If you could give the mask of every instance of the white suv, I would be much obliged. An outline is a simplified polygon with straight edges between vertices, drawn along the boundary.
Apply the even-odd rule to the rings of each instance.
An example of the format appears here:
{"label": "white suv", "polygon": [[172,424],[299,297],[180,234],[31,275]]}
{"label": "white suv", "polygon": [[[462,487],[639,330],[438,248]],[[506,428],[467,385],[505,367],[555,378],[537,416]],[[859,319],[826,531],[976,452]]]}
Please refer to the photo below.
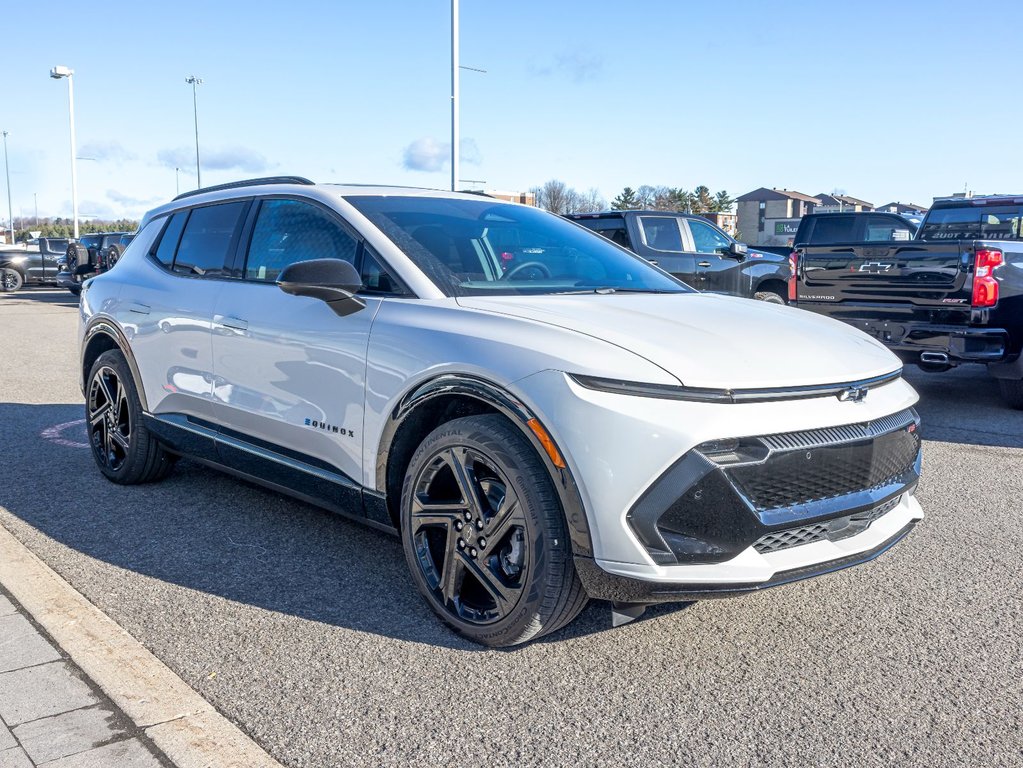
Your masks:
{"label": "white suv", "polygon": [[94,456],[101,471],[115,483],[159,480],[181,454],[399,534],[414,579],[430,606],[459,633],[495,647],[524,642],[570,623],[590,597],[612,601],[616,624],[632,618],[650,603],[746,593],[870,560],[904,536],[923,515],[913,495],[921,468],[915,391],[900,377],[900,362],[881,344],[839,322],[782,306],[696,292],[640,258],[574,223],[539,210],[475,195],[402,188],[317,185],[292,176],[200,189],[149,213],[116,267],[86,283],[81,302],[81,373]]}

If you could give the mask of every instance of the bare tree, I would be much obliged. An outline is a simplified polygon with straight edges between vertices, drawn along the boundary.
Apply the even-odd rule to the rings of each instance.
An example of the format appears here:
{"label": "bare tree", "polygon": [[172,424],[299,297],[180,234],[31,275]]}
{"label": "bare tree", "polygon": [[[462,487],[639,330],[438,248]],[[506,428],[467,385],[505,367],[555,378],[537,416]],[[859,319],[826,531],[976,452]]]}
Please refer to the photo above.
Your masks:
{"label": "bare tree", "polygon": [[563,214],[575,211],[580,203],[580,195],[573,189],[560,180],[552,179],[540,186],[531,190],[535,196],[536,206],[557,214]]}
{"label": "bare tree", "polygon": [[600,194],[598,189],[591,188],[585,192],[577,195],[577,204],[572,212],[583,213],[589,213],[607,210],[607,202]]}

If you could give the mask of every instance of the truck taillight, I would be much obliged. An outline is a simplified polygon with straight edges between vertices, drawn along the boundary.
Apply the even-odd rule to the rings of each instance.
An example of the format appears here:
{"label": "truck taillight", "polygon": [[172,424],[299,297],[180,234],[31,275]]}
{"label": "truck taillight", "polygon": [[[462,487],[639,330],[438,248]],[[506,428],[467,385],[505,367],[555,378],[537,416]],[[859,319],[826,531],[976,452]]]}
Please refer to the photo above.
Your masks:
{"label": "truck taillight", "polygon": [[797,282],[798,260],[799,256],[798,251],[793,250],[789,256],[790,274],[788,281],[788,300],[793,303],[797,298]]}
{"label": "truck taillight", "polygon": [[975,254],[975,268],[972,295],[972,306],[982,308],[995,306],[999,298],[999,285],[993,274],[993,269],[1004,263],[1003,253],[999,250],[978,249]]}

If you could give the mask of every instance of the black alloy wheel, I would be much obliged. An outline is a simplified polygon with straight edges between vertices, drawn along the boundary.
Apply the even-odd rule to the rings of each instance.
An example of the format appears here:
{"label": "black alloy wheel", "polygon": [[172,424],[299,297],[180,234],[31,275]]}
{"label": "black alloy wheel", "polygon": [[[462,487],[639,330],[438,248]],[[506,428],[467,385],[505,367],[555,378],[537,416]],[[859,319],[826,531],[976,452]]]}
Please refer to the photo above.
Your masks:
{"label": "black alloy wheel", "polygon": [[494,413],[459,418],[440,425],[423,440],[407,467],[401,498],[401,531],[403,547],[414,581],[432,609],[460,634],[485,645],[499,647],[521,643],[553,631],[572,621],[585,605],[588,598],[575,571],[565,519],[557,491],[538,451],[514,424]]}
{"label": "black alloy wheel", "polygon": [[0,289],[4,292],[14,292],[20,289],[23,284],[23,280],[19,272],[13,269],[0,269]]}
{"label": "black alloy wheel", "polygon": [[149,431],[143,422],[143,411],[131,370],[124,355],[119,349],[103,352],[92,365],[88,379],[86,406],[88,437],[98,469],[110,480],[119,484],[136,484],[160,480],[170,472],[177,457],[168,452]]}
{"label": "black alloy wheel", "polygon": [[476,624],[492,623],[506,617],[518,602],[529,557],[524,514],[518,497],[494,461],[477,451],[460,446],[446,449],[434,455],[418,475],[412,500],[411,527],[417,561],[436,600],[460,619]]}
{"label": "black alloy wheel", "polygon": [[94,372],[88,392],[88,426],[90,442],[98,463],[114,472],[120,470],[127,458],[130,446],[132,425],[125,387],[118,375],[110,366],[103,366]]}

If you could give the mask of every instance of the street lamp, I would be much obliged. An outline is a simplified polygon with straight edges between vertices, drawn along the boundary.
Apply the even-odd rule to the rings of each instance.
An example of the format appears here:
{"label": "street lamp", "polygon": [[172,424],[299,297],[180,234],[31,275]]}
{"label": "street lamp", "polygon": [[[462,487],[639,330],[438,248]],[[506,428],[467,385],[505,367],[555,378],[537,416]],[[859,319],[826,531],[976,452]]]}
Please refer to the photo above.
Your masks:
{"label": "street lamp", "polygon": [[73,78],[74,71],[66,66],[54,66],[50,72],[51,78],[56,79],[68,78],[70,138],[71,164],[73,219],[73,236],[76,241],[79,237],[79,226],[77,184],[76,153],[74,114]]}
{"label": "street lamp", "polygon": [[192,85],[193,89],[193,101],[195,129],[196,157],[197,183],[199,188],[202,188],[201,179],[198,126],[197,117],[197,94],[196,92],[197,86],[202,84],[203,80],[194,75],[190,75],[185,82]]}
{"label": "street lamp", "polygon": [[14,224],[11,200],[11,193],[9,167],[7,148],[7,141],[8,131],[4,130],[2,132],[4,148],[4,153],[5,167],[7,190],[10,226],[11,230],[11,244],[14,245],[15,237]]}
{"label": "street lamp", "polygon": [[456,191],[459,177],[459,37],[459,0],[451,0],[451,191]]}

